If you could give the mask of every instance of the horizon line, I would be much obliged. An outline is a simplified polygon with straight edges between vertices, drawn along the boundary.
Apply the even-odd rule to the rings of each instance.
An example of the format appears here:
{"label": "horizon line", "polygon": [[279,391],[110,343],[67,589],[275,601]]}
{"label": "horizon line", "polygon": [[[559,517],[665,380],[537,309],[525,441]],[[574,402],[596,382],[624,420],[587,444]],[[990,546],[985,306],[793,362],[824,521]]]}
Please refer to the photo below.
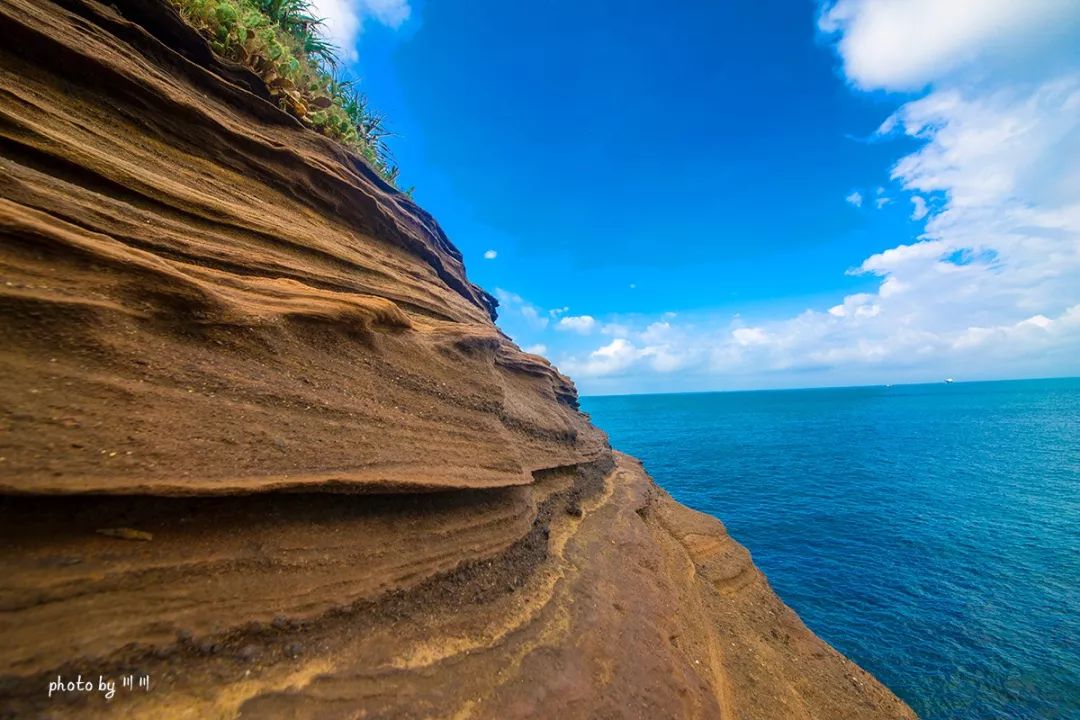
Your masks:
{"label": "horizon line", "polygon": [[944,379],[936,381],[856,384],[852,385],[815,386],[761,388],[744,388],[699,390],[589,394],[579,394],[579,398],[622,397],[678,395],[736,393],[779,392],[873,388],[932,386],[952,384],[959,385],[986,383],[1017,382],[1030,382],[1054,380],[1080,380],[1080,374],[1060,376],[1018,377],[1006,378],[960,380]]}

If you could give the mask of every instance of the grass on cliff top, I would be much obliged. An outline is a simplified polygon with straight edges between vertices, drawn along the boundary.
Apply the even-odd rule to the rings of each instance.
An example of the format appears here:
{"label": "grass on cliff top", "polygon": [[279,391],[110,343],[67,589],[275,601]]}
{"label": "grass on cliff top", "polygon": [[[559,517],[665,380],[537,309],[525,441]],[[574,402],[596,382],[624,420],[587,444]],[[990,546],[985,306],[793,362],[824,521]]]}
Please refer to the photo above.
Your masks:
{"label": "grass on cliff top", "polygon": [[314,16],[310,0],[171,0],[185,18],[208,39],[215,52],[249,68],[262,78],[279,106],[307,126],[358,152],[390,183],[396,183],[398,169],[386,143],[388,133],[382,116],[369,108],[366,99],[356,88],[353,81],[339,78],[337,50],[320,33],[322,20]]}

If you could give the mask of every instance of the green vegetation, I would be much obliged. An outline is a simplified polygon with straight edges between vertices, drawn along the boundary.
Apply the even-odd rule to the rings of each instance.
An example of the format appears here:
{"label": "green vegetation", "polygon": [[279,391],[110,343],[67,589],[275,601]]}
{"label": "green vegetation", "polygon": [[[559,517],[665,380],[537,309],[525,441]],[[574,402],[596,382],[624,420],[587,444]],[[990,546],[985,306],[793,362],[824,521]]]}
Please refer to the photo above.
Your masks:
{"label": "green vegetation", "polygon": [[388,133],[382,116],[369,108],[363,95],[356,89],[353,81],[339,79],[337,50],[320,34],[321,19],[314,17],[309,0],[171,0],[187,20],[207,37],[216,53],[246,66],[262,77],[278,105],[306,125],[358,152],[389,182],[396,182],[398,170],[386,143]]}

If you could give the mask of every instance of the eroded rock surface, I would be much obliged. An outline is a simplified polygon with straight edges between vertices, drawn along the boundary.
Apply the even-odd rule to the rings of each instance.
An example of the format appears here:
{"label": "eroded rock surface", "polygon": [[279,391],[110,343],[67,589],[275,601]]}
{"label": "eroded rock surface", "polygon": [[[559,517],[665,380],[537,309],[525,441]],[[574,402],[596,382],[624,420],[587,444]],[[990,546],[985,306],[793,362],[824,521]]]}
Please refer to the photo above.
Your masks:
{"label": "eroded rock surface", "polygon": [[[574,386],[542,358],[518,350],[493,324],[494,301],[467,280],[460,255],[429,216],[351,155],[274,108],[256,76],[214,57],[203,41],[161,0],[0,0],[0,474],[0,717],[488,717],[911,718],[914,714],[879,683],[820,641],[777,599],[746,553],[715,520],[677,505],[578,412]],[[45,694],[50,678],[149,673],[153,688],[114,697]]]}

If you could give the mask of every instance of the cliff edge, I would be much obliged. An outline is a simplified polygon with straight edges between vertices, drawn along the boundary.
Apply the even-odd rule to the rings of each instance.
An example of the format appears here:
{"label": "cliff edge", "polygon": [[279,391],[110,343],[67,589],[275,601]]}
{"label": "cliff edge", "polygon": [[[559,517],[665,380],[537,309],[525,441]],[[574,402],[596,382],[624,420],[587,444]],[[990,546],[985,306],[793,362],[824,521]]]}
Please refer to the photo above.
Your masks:
{"label": "cliff edge", "polygon": [[[779,599],[718,521],[675,503],[579,412],[575,387],[543,358],[522,352],[494,326],[494,299],[468,281],[460,255],[432,218],[352,154],[275,107],[260,77],[215,55],[204,40],[163,0],[0,0],[0,388],[0,717],[369,717],[914,718],[914,714],[877,681],[815,637]],[[149,676],[145,691],[47,693],[51,681],[78,677]]]}

